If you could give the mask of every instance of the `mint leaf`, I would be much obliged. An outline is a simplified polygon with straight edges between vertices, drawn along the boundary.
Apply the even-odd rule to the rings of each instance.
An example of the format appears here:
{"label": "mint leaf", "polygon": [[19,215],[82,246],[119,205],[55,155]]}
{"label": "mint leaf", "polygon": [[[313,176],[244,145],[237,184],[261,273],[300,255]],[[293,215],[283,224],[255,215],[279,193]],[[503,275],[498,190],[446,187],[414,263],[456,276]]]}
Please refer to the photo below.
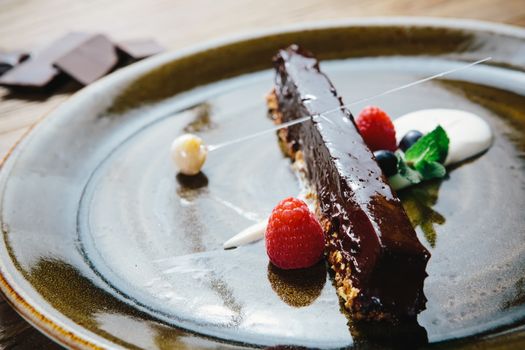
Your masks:
{"label": "mint leaf", "polygon": [[446,174],[446,170],[444,166],[440,163],[433,161],[429,162],[429,161],[424,160],[419,162],[416,170],[420,173],[424,180],[427,180],[435,178],[443,178]]}
{"label": "mint leaf", "polygon": [[420,138],[420,139],[405,152],[405,159],[408,165],[419,171],[423,168],[433,167],[436,168],[435,165],[428,165],[428,163],[436,162],[439,163],[443,163],[447,157],[449,145],[449,139],[444,129],[438,125],[434,130]]}
{"label": "mint leaf", "polygon": [[397,189],[400,189],[420,182],[423,180],[427,180],[435,178],[443,178],[446,174],[446,170],[442,163],[444,162],[447,156],[449,147],[449,139],[444,129],[438,125],[434,130],[422,137],[404,153],[400,151],[396,151],[398,173],[391,178],[391,185]]}
{"label": "mint leaf", "polygon": [[415,184],[419,183],[421,181],[421,177],[419,173],[408,166],[408,165],[405,161],[403,153],[400,151],[398,151],[395,153],[398,160],[397,169],[398,167],[398,174],[410,182],[410,183]]}

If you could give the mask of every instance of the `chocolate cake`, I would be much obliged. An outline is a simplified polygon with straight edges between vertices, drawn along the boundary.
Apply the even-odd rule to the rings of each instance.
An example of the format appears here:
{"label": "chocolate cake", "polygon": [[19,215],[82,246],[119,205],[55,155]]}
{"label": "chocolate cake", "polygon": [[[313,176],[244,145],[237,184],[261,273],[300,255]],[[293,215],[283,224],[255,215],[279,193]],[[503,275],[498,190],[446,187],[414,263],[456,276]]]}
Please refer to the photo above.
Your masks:
{"label": "chocolate cake", "polygon": [[[396,193],[392,190],[370,150],[364,142],[357,129],[350,111],[342,107],[343,103],[329,79],[320,71],[317,59],[311,54],[294,45],[278,53],[273,60],[276,71],[275,87],[268,99],[269,108],[275,122],[279,124],[307,116],[312,116],[310,121],[280,129],[278,135],[286,154],[296,163],[304,162],[306,179],[313,191],[317,208],[316,213],[325,231],[326,245],[325,253],[333,272],[338,294],[344,306],[355,320],[396,320],[413,319],[425,307],[426,299],[423,293],[423,283],[426,276],[425,268],[430,254],[419,241]],[[334,111],[323,116],[325,111]]]}

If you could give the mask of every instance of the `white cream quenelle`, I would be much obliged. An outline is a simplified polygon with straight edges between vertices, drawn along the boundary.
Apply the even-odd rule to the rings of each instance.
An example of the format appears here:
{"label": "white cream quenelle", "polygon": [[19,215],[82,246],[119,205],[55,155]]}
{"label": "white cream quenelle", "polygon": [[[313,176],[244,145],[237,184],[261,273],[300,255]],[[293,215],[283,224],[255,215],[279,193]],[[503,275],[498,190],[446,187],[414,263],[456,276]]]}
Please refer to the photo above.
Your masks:
{"label": "white cream quenelle", "polygon": [[181,173],[187,175],[195,175],[199,173],[207,157],[208,150],[202,139],[195,135],[191,134],[185,134],[176,138],[172,143],[170,152],[171,158],[174,164]]}
{"label": "white cream quenelle", "polygon": [[[444,165],[449,165],[460,162],[483,152],[491,146],[493,141],[493,134],[491,128],[485,121],[475,114],[466,111],[451,109],[426,109],[409,113],[400,117],[393,121],[396,131],[396,135],[398,143],[409,130],[416,130],[425,134],[431,131],[440,125],[445,129],[450,141],[448,154]],[[249,227],[234,236],[224,243],[224,248],[231,248],[247,244],[264,238],[265,231],[267,222],[265,221]],[[397,190],[413,185],[406,180],[400,179],[395,179],[396,175],[389,179],[393,188]]]}

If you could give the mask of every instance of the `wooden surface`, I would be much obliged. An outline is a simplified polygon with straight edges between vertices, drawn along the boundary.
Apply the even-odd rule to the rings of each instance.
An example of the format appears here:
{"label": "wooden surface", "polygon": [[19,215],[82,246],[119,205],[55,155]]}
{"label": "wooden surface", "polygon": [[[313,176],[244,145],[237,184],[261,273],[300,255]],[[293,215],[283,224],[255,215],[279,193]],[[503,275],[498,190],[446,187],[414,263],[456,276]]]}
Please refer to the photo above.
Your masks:
{"label": "wooden surface", "polygon": [[[300,22],[370,16],[434,16],[471,18],[525,26],[525,0],[367,0],[241,0],[185,0],[137,0],[115,1],[98,0],[80,1],[56,0],[0,0],[0,50],[31,50],[45,44],[71,30],[102,32],[117,40],[145,37],[152,37],[169,49],[178,49],[202,41],[226,35]],[[30,125],[65,100],[70,94],[79,88],[75,83],[60,87],[53,95],[38,93],[13,94],[0,87],[0,156],[4,155],[14,142],[21,137]],[[0,300],[0,349],[54,349],[58,348],[21,319],[4,301]]]}

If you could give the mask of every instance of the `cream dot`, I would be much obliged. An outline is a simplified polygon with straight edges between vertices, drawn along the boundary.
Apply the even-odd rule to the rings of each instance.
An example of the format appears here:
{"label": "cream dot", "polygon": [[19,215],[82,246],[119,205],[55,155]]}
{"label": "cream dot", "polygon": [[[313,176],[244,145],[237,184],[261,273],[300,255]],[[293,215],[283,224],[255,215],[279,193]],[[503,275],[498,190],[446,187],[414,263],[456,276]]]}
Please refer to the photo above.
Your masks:
{"label": "cream dot", "polygon": [[202,139],[195,135],[191,134],[185,134],[176,138],[171,145],[171,158],[174,164],[180,173],[187,175],[195,175],[199,173],[206,159],[208,150]]}

